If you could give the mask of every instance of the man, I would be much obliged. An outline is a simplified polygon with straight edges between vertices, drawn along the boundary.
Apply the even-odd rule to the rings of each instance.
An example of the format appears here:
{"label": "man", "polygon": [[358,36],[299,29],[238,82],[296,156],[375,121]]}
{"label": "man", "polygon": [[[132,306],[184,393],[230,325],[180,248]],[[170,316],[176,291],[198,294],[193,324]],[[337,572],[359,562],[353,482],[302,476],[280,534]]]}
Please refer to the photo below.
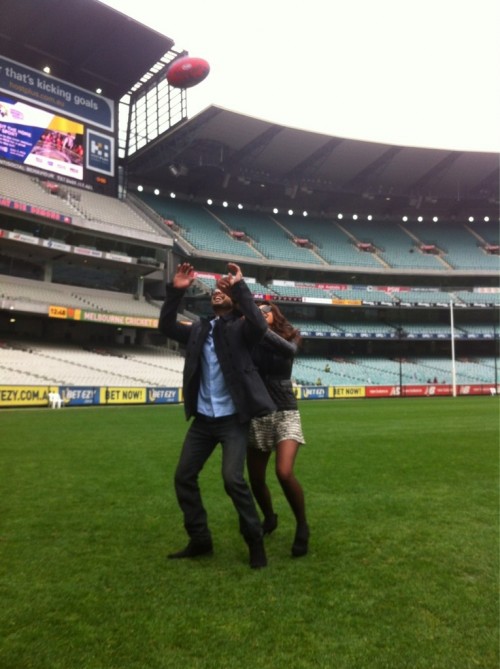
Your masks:
{"label": "man", "polygon": [[219,280],[211,298],[214,319],[202,319],[190,325],[177,321],[177,313],[182,297],[195,278],[194,267],[186,262],[179,265],[171,283],[167,285],[166,299],[160,313],[159,328],[162,333],[186,346],[183,380],[184,406],[187,420],[194,418],[186,435],[175,474],[175,488],[178,502],[184,516],[184,525],[190,541],[184,549],[169,555],[170,559],[190,558],[212,553],[213,547],[206,511],[203,505],[198,480],[199,473],[219,442],[222,447],[222,471],[224,486],[238,513],[240,530],[249,548],[251,568],[265,567],[267,563],[260,520],[255,503],[244,476],[247,442],[251,418],[268,414],[276,409],[250,356],[250,351],[263,337],[267,329],[267,324],[244,281],[239,265],[228,263],[229,274]]}

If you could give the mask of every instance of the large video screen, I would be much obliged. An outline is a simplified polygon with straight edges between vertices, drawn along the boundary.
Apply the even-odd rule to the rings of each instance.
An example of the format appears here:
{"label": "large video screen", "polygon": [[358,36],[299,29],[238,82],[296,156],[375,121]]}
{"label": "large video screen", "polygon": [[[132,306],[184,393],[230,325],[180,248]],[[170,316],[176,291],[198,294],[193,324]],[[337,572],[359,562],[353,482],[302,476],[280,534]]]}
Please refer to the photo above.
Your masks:
{"label": "large video screen", "polygon": [[0,94],[0,156],[6,159],[81,181],[84,177],[83,167],[84,163],[84,125],[47,111]]}
{"label": "large video screen", "polygon": [[115,125],[116,103],[112,100],[6,58],[0,55],[0,164],[27,172],[41,178],[50,178],[61,183],[115,196],[117,188],[116,169],[116,147],[117,129]]}

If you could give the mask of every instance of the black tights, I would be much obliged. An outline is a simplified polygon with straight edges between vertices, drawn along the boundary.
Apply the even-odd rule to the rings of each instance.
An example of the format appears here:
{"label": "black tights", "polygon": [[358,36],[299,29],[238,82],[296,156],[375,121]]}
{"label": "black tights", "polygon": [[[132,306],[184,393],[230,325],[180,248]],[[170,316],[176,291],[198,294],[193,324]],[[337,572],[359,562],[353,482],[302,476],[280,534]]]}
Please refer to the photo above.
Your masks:
{"label": "black tights", "polygon": [[[276,445],[276,475],[287,500],[294,515],[298,526],[306,524],[305,502],[303,490],[301,485],[295,476],[293,468],[299,446],[298,442],[291,440],[285,440]],[[253,494],[265,518],[273,517],[274,511],[271,494],[266,482],[266,472],[271,453],[258,450],[250,447],[247,452],[247,463],[249,479]]]}

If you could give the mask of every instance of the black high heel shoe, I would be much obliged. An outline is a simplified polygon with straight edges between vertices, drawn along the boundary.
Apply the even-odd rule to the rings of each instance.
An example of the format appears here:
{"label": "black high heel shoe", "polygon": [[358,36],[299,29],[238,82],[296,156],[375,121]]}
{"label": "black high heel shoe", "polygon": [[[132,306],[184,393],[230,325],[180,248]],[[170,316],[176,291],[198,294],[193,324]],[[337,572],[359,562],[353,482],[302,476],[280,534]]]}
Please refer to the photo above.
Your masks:
{"label": "black high heel shoe", "polygon": [[264,535],[272,533],[277,528],[278,524],[278,515],[274,513],[270,516],[265,518],[262,524],[262,529]]}
{"label": "black high heel shoe", "polygon": [[291,551],[292,557],[301,557],[307,554],[310,532],[308,525],[307,524],[302,526],[298,526],[296,532],[294,540]]}

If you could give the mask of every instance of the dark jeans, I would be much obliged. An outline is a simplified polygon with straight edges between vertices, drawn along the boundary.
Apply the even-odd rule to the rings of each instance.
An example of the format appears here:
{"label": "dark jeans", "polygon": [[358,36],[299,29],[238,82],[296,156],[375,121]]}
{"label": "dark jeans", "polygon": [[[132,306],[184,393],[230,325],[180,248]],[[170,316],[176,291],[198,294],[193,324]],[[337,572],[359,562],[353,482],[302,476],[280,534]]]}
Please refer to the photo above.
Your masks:
{"label": "dark jeans", "polygon": [[222,447],[222,474],[225,490],[231,499],[238,514],[240,531],[247,543],[262,537],[261,523],[253,497],[244,476],[249,423],[240,423],[236,415],[217,419],[196,417],[191,424],[186,435],[175,474],[175,488],[179,505],[184,515],[184,526],[191,540],[197,542],[211,540],[206,510],[203,505],[198,481],[198,477],[205,463],[219,442]]}

